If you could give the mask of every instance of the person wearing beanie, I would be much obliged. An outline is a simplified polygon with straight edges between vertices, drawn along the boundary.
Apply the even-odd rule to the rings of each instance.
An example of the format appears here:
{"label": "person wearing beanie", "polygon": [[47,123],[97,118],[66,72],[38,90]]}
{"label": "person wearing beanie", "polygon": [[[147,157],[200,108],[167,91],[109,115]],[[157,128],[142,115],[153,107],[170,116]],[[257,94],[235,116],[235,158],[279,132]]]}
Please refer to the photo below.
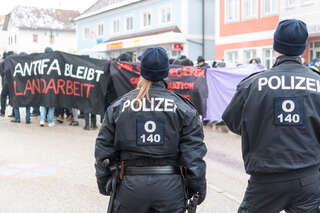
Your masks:
{"label": "person wearing beanie", "polygon": [[[203,131],[199,114],[189,101],[167,89],[164,80],[169,75],[169,62],[167,53],[163,48],[153,47],[144,51],[141,57],[141,74],[137,89],[129,92],[110,105],[105,114],[104,120],[96,140],[95,149],[95,164],[98,187],[100,193],[107,196],[116,193],[112,208],[116,212],[129,213],[133,212],[146,213],[153,212],[182,213],[186,212],[186,202],[184,186],[181,170],[183,168],[189,200],[194,195],[199,195],[199,204],[204,201],[206,194],[206,164],[203,159],[207,150],[206,146],[203,141]],[[119,178],[116,174],[112,168],[119,168]]]}
{"label": "person wearing beanie", "polygon": [[44,53],[48,53],[53,52],[53,49],[50,47],[46,47],[44,51]]}
{"label": "person wearing beanie", "polygon": [[202,56],[198,56],[197,61],[197,68],[203,69],[201,68],[207,69],[205,68],[210,68],[210,66],[206,63],[204,58]]}
{"label": "person wearing beanie", "polygon": [[126,62],[132,62],[132,56],[128,53],[124,53],[120,54],[117,58],[117,61]]}
{"label": "person wearing beanie", "polygon": [[320,200],[320,149],[319,136],[320,114],[320,75],[312,71],[306,66],[301,63],[301,56],[305,50],[308,38],[307,26],[302,20],[288,19],[279,22],[274,34],[273,48],[277,57],[274,66],[269,70],[252,75],[240,82],[234,96],[224,112],[222,118],[231,131],[242,136],[242,154],[246,171],[250,176],[243,200],[237,213],[277,213],[283,211],[294,213],[314,213],[319,212]]}

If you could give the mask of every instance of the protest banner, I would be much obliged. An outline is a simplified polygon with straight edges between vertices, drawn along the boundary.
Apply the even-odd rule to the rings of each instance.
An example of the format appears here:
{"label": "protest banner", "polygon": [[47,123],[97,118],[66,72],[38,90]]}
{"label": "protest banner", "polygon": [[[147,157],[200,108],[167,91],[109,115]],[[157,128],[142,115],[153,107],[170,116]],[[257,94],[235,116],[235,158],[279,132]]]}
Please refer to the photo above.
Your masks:
{"label": "protest banner", "polygon": [[[37,106],[77,108],[84,112],[103,113],[106,105],[110,104],[112,100],[123,95],[136,87],[140,77],[140,64],[115,61],[110,62],[103,60],[93,59],[88,57],[73,55],[57,51],[50,53],[33,54],[26,56],[16,56],[10,57],[5,60],[3,68],[6,79],[9,85],[10,97],[10,104],[14,107]],[[200,114],[207,120],[213,120],[220,121],[222,113],[230,101],[236,89],[236,85],[244,78],[251,74],[262,70],[264,68],[260,65],[244,65],[240,67],[212,69],[199,69],[194,67],[184,66],[170,66],[169,75],[165,80],[169,90],[173,91],[183,96],[192,102]]]}
{"label": "protest banner", "polygon": [[[206,101],[208,94],[208,90],[206,80],[206,70],[193,67],[183,66],[171,66],[169,70],[169,76],[165,80],[168,86],[168,89],[177,93],[183,96],[191,101],[195,106],[199,113],[204,116],[206,112]],[[128,92],[136,87],[139,81],[140,75],[140,65],[133,63],[128,63],[113,61],[110,67],[110,72],[113,84],[118,97]]]}
{"label": "protest banner", "polygon": [[191,101],[198,111],[201,116],[205,117],[206,115],[207,106],[206,104],[208,95],[208,91],[206,73],[206,69],[200,69],[195,67],[187,66],[172,66],[170,68],[169,75],[167,81],[168,85],[168,89],[173,91],[183,96]]}
{"label": "protest banner", "polygon": [[249,65],[243,65],[236,67],[222,68],[208,69],[207,72],[208,94],[207,105],[207,112],[205,120],[216,121],[222,121],[222,115],[225,109],[230,102],[232,98],[236,91],[236,88],[239,82],[248,76],[254,73],[264,70],[264,67],[261,65],[247,64]]}
{"label": "protest banner", "polygon": [[69,54],[57,51],[50,53],[33,54],[26,56],[16,56],[7,58],[4,63],[4,73],[9,86],[10,98],[10,104],[14,107],[36,106],[57,107],[76,108],[85,112],[104,113],[104,106],[108,83],[110,79],[109,70],[109,64],[107,61]]}

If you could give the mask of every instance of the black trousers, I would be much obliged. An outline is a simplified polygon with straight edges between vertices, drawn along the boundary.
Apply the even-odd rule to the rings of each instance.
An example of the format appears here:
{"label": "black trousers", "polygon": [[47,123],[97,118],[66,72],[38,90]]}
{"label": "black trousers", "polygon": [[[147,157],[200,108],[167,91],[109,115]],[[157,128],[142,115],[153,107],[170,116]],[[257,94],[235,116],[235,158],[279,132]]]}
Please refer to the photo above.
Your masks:
{"label": "black trousers", "polygon": [[2,83],[3,87],[1,93],[1,114],[4,114],[6,109],[6,106],[7,98],[9,95],[9,87],[7,83],[3,84]]}
{"label": "black trousers", "polygon": [[138,175],[134,176],[125,176],[119,185],[114,203],[113,209],[112,213],[130,213],[134,212],[141,213],[184,213],[186,210],[186,202],[184,194],[184,187],[182,177],[179,175]]}
{"label": "black trousers", "polygon": [[301,174],[289,174],[277,175],[255,176],[250,177],[244,198],[239,208],[238,213],[278,213],[284,210],[288,213],[320,213],[319,209],[320,203],[320,178],[319,167],[313,168]]}
{"label": "black trousers", "polygon": [[90,113],[90,116],[89,115],[89,113],[84,113],[85,122],[85,126],[89,126],[89,117],[91,118],[91,127],[92,125],[96,126],[96,114]]}

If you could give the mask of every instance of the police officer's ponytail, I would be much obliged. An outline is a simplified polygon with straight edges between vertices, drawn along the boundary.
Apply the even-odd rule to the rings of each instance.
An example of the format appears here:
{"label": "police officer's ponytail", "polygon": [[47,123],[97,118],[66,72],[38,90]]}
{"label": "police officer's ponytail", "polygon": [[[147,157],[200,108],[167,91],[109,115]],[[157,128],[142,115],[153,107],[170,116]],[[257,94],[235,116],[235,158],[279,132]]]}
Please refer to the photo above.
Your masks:
{"label": "police officer's ponytail", "polygon": [[151,102],[150,95],[149,96],[149,91],[151,87],[152,83],[152,81],[146,79],[141,76],[137,86],[137,88],[139,91],[139,92],[136,98],[137,100],[141,100],[146,97],[149,102]]}

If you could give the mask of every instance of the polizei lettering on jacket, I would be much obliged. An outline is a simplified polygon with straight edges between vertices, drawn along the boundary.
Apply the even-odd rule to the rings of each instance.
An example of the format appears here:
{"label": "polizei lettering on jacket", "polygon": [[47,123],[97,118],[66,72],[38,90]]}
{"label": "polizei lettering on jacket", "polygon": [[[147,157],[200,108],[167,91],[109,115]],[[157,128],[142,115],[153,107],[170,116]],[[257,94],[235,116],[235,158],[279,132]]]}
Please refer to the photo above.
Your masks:
{"label": "polizei lettering on jacket", "polygon": [[258,90],[260,91],[265,87],[267,87],[273,90],[279,90],[277,89],[286,90],[307,90],[315,92],[320,92],[320,81],[315,79],[306,77],[298,76],[289,76],[287,77],[283,75],[282,76],[278,76],[262,77],[258,79]]}
{"label": "polizei lettering on jacket", "polygon": [[169,99],[157,97],[154,97],[150,98],[151,102],[150,102],[145,98],[141,99],[143,100],[137,99],[129,100],[125,101],[122,108],[122,112],[129,108],[133,111],[137,112],[138,111],[142,111],[149,112],[147,111],[166,112],[176,112],[177,105],[175,103],[172,99]]}

